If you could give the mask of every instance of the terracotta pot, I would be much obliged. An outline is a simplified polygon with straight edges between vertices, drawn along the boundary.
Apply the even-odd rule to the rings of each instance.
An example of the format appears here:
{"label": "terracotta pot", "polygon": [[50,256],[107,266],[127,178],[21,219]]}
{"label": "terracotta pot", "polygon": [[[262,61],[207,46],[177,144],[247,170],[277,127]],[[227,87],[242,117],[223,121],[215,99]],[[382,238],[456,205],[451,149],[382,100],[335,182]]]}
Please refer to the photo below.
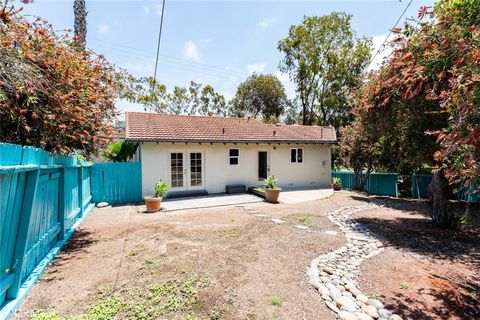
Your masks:
{"label": "terracotta pot", "polygon": [[341,189],[341,185],[339,184],[333,184],[332,187],[333,185],[333,190],[338,191],[342,190]]}
{"label": "terracotta pot", "polygon": [[280,195],[281,188],[271,189],[269,189],[265,188],[266,201],[270,203],[278,203],[279,193]]}
{"label": "terracotta pot", "polygon": [[146,210],[148,213],[152,213],[156,212],[160,210],[161,206],[162,197],[144,197],[144,199],[146,206]]}

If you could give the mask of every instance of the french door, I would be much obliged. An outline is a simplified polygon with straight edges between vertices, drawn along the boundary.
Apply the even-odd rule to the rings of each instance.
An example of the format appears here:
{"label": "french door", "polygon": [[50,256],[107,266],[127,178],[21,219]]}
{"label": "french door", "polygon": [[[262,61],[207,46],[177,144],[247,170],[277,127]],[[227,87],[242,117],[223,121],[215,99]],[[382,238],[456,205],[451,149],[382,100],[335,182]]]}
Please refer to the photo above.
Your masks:
{"label": "french door", "polygon": [[176,151],[174,152],[170,152],[170,183],[171,189],[175,191],[203,189],[204,187],[204,157],[202,152],[198,151],[191,151],[187,152],[183,151]]}

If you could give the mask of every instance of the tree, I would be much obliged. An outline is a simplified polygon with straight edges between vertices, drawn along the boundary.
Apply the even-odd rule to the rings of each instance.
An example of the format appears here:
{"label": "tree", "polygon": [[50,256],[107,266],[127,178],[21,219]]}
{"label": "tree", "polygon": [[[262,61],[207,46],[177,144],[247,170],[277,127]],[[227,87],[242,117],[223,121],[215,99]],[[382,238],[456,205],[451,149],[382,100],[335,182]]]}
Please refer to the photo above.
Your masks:
{"label": "tree", "polygon": [[87,26],[87,16],[88,12],[86,10],[86,5],[85,0],[74,0],[74,6],[73,4],[74,12],[74,39],[76,43],[79,48],[86,48]]}
{"label": "tree", "polygon": [[296,87],[297,98],[301,105],[302,109],[303,124],[333,125],[338,129],[351,121],[347,102],[347,98],[351,90],[361,84],[361,76],[370,58],[370,51],[371,41],[363,38],[359,39],[351,28],[351,16],[341,12],[334,12],[328,15],[320,16],[304,17],[301,24],[291,26],[287,37],[278,43],[278,49],[285,55],[280,64],[280,70],[289,74],[291,81],[295,83]]}
{"label": "tree", "polygon": [[117,115],[114,103],[118,95],[120,73],[102,57],[90,51],[77,51],[69,34],[63,35],[56,34],[48,23],[40,19],[29,22],[7,1],[0,1],[0,137],[1,141],[39,147],[49,151],[67,154],[80,151],[88,155],[96,152],[99,146],[108,144],[111,133],[110,124]]}
{"label": "tree", "polygon": [[122,97],[130,101],[144,105],[145,111],[149,110],[161,113],[178,114],[205,115],[212,116],[212,115],[225,116],[227,111],[225,98],[210,85],[204,85],[191,81],[189,88],[175,86],[171,92],[168,92],[167,87],[163,84],[157,82],[151,77],[135,78],[129,75],[123,83],[122,93]]}
{"label": "tree", "polygon": [[287,99],[284,87],[275,75],[258,75],[254,73],[246,80],[239,85],[235,96],[230,103],[230,109],[229,113],[234,116],[241,117],[249,116],[255,118],[260,118],[267,123],[275,123],[279,122],[279,118],[283,113],[287,105]]}
{"label": "tree", "polygon": [[355,112],[371,130],[374,141],[392,141],[396,143],[393,150],[397,151],[388,158],[391,163],[408,162],[421,163],[420,159],[432,163],[434,176],[430,189],[432,193],[432,221],[441,224],[451,224],[456,220],[451,217],[447,199],[446,178],[452,187],[468,186],[472,192],[480,192],[480,182],[480,28],[477,23],[480,16],[480,0],[456,1],[443,0],[437,3],[432,11],[424,6],[419,13],[419,18],[430,17],[428,21],[393,30],[398,35],[393,42],[394,50],[392,55],[379,72],[369,78]]}

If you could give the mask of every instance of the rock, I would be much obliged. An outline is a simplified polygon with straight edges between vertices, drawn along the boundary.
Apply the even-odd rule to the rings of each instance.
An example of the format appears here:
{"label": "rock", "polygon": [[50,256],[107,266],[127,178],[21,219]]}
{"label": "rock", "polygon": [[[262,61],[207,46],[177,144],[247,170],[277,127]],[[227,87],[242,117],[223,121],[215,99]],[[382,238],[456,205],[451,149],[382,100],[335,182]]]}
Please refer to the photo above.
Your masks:
{"label": "rock", "polygon": [[342,294],[337,288],[334,289],[330,290],[330,297],[334,300],[335,300],[343,295]]}
{"label": "rock", "polygon": [[327,301],[325,301],[325,303],[329,309],[330,309],[336,313],[338,313],[340,310],[336,307],[334,303]]}
{"label": "rock", "polygon": [[352,295],[356,297],[361,294],[361,291],[356,288],[354,288],[349,291],[353,294]]}
{"label": "rock", "polygon": [[337,289],[335,285],[334,284],[330,282],[326,282],[325,284],[325,288],[326,286],[329,290],[336,289]]}
{"label": "rock", "polygon": [[358,320],[357,316],[353,313],[345,311],[339,311],[338,314],[339,318],[343,320]]}
{"label": "rock", "polygon": [[377,310],[381,318],[385,318],[388,319],[391,314],[392,316],[392,312],[386,309],[385,309],[382,308]]}
{"label": "rock", "polygon": [[333,301],[331,297],[328,295],[322,295],[321,298],[326,301],[332,302]]}
{"label": "rock", "polygon": [[108,207],[109,205],[109,203],[105,202],[99,202],[96,206],[97,208],[101,208]]}
{"label": "rock", "polygon": [[327,276],[321,276],[320,279],[322,282],[326,283],[330,281],[330,278]]}
{"label": "rock", "polygon": [[358,310],[358,306],[357,305],[353,299],[345,296],[341,296],[335,299],[336,306],[340,308],[340,307],[345,306],[350,307],[356,310]]}
{"label": "rock", "polygon": [[380,309],[384,308],[384,306],[379,300],[375,299],[368,299],[368,300],[367,304],[370,305],[374,306],[375,308]]}
{"label": "rock", "polygon": [[303,230],[307,230],[309,228],[307,226],[301,225],[294,225],[295,228]]}
{"label": "rock", "polygon": [[277,224],[283,224],[285,221],[278,219],[271,219],[271,221]]}
{"label": "rock", "polygon": [[403,319],[399,316],[395,314],[393,314],[387,319],[392,320],[401,320]]}
{"label": "rock", "polygon": [[327,297],[330,293],[329,289],[323,285],[320,285],[318,289],[318,290],[322,296],[325,295],[327,295]]}
{"label": "rock", "polygon": [[342,294],[343,296],[347,296],[348,297],[353,298],[353,296],[350,292],[346,291],[343,291]]}
{"label": "rock", "polygon": [[357,300],[362,302],[366,304],[366,302],[367,304],[369,300],[367,296],[363,294],[358,294],[356,297]]}
{"label": "rock", "polygon": [[373,318],[366,314],[362,312],[356,312],[355,314],[359,320],[373,320]]}
{"label": "rock", "polygon": [[362,308],[362,311],[370,316],[375,319],[378,319],[380,317],[376,307],[372,305],[367,305]]}
{"label": "rock", "polygon": [[340,306],[340,311],[345,311],[353,313],[355,313],[357,310],[351,307],[347,306],[342,306],[341,308]]}
{"label": "rock", "polygon": [[333,274],[333,268],[329,267],[324,267],[323,270],[324,271],[329,274]]}

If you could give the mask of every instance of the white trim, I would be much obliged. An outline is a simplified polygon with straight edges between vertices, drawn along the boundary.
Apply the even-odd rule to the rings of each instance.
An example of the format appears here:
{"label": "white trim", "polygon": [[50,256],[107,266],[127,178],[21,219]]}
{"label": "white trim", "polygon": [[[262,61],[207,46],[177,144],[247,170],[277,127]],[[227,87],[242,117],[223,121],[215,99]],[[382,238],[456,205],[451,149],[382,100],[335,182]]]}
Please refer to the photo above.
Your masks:
{"label": "white trim", "polygon": [[[290,160],[290,163],[295,164],[299,164],[304,163],[305,154],[303,146],[298,148],[290,148],[290,152],[289,156]],[[301,160],[303,160],[299,162],[298,159],[298,150],[302,150],[302,155]],[[291,158],[292,150],[296,150],[295,155],[295,161],[292,161],[292,156]]]}

